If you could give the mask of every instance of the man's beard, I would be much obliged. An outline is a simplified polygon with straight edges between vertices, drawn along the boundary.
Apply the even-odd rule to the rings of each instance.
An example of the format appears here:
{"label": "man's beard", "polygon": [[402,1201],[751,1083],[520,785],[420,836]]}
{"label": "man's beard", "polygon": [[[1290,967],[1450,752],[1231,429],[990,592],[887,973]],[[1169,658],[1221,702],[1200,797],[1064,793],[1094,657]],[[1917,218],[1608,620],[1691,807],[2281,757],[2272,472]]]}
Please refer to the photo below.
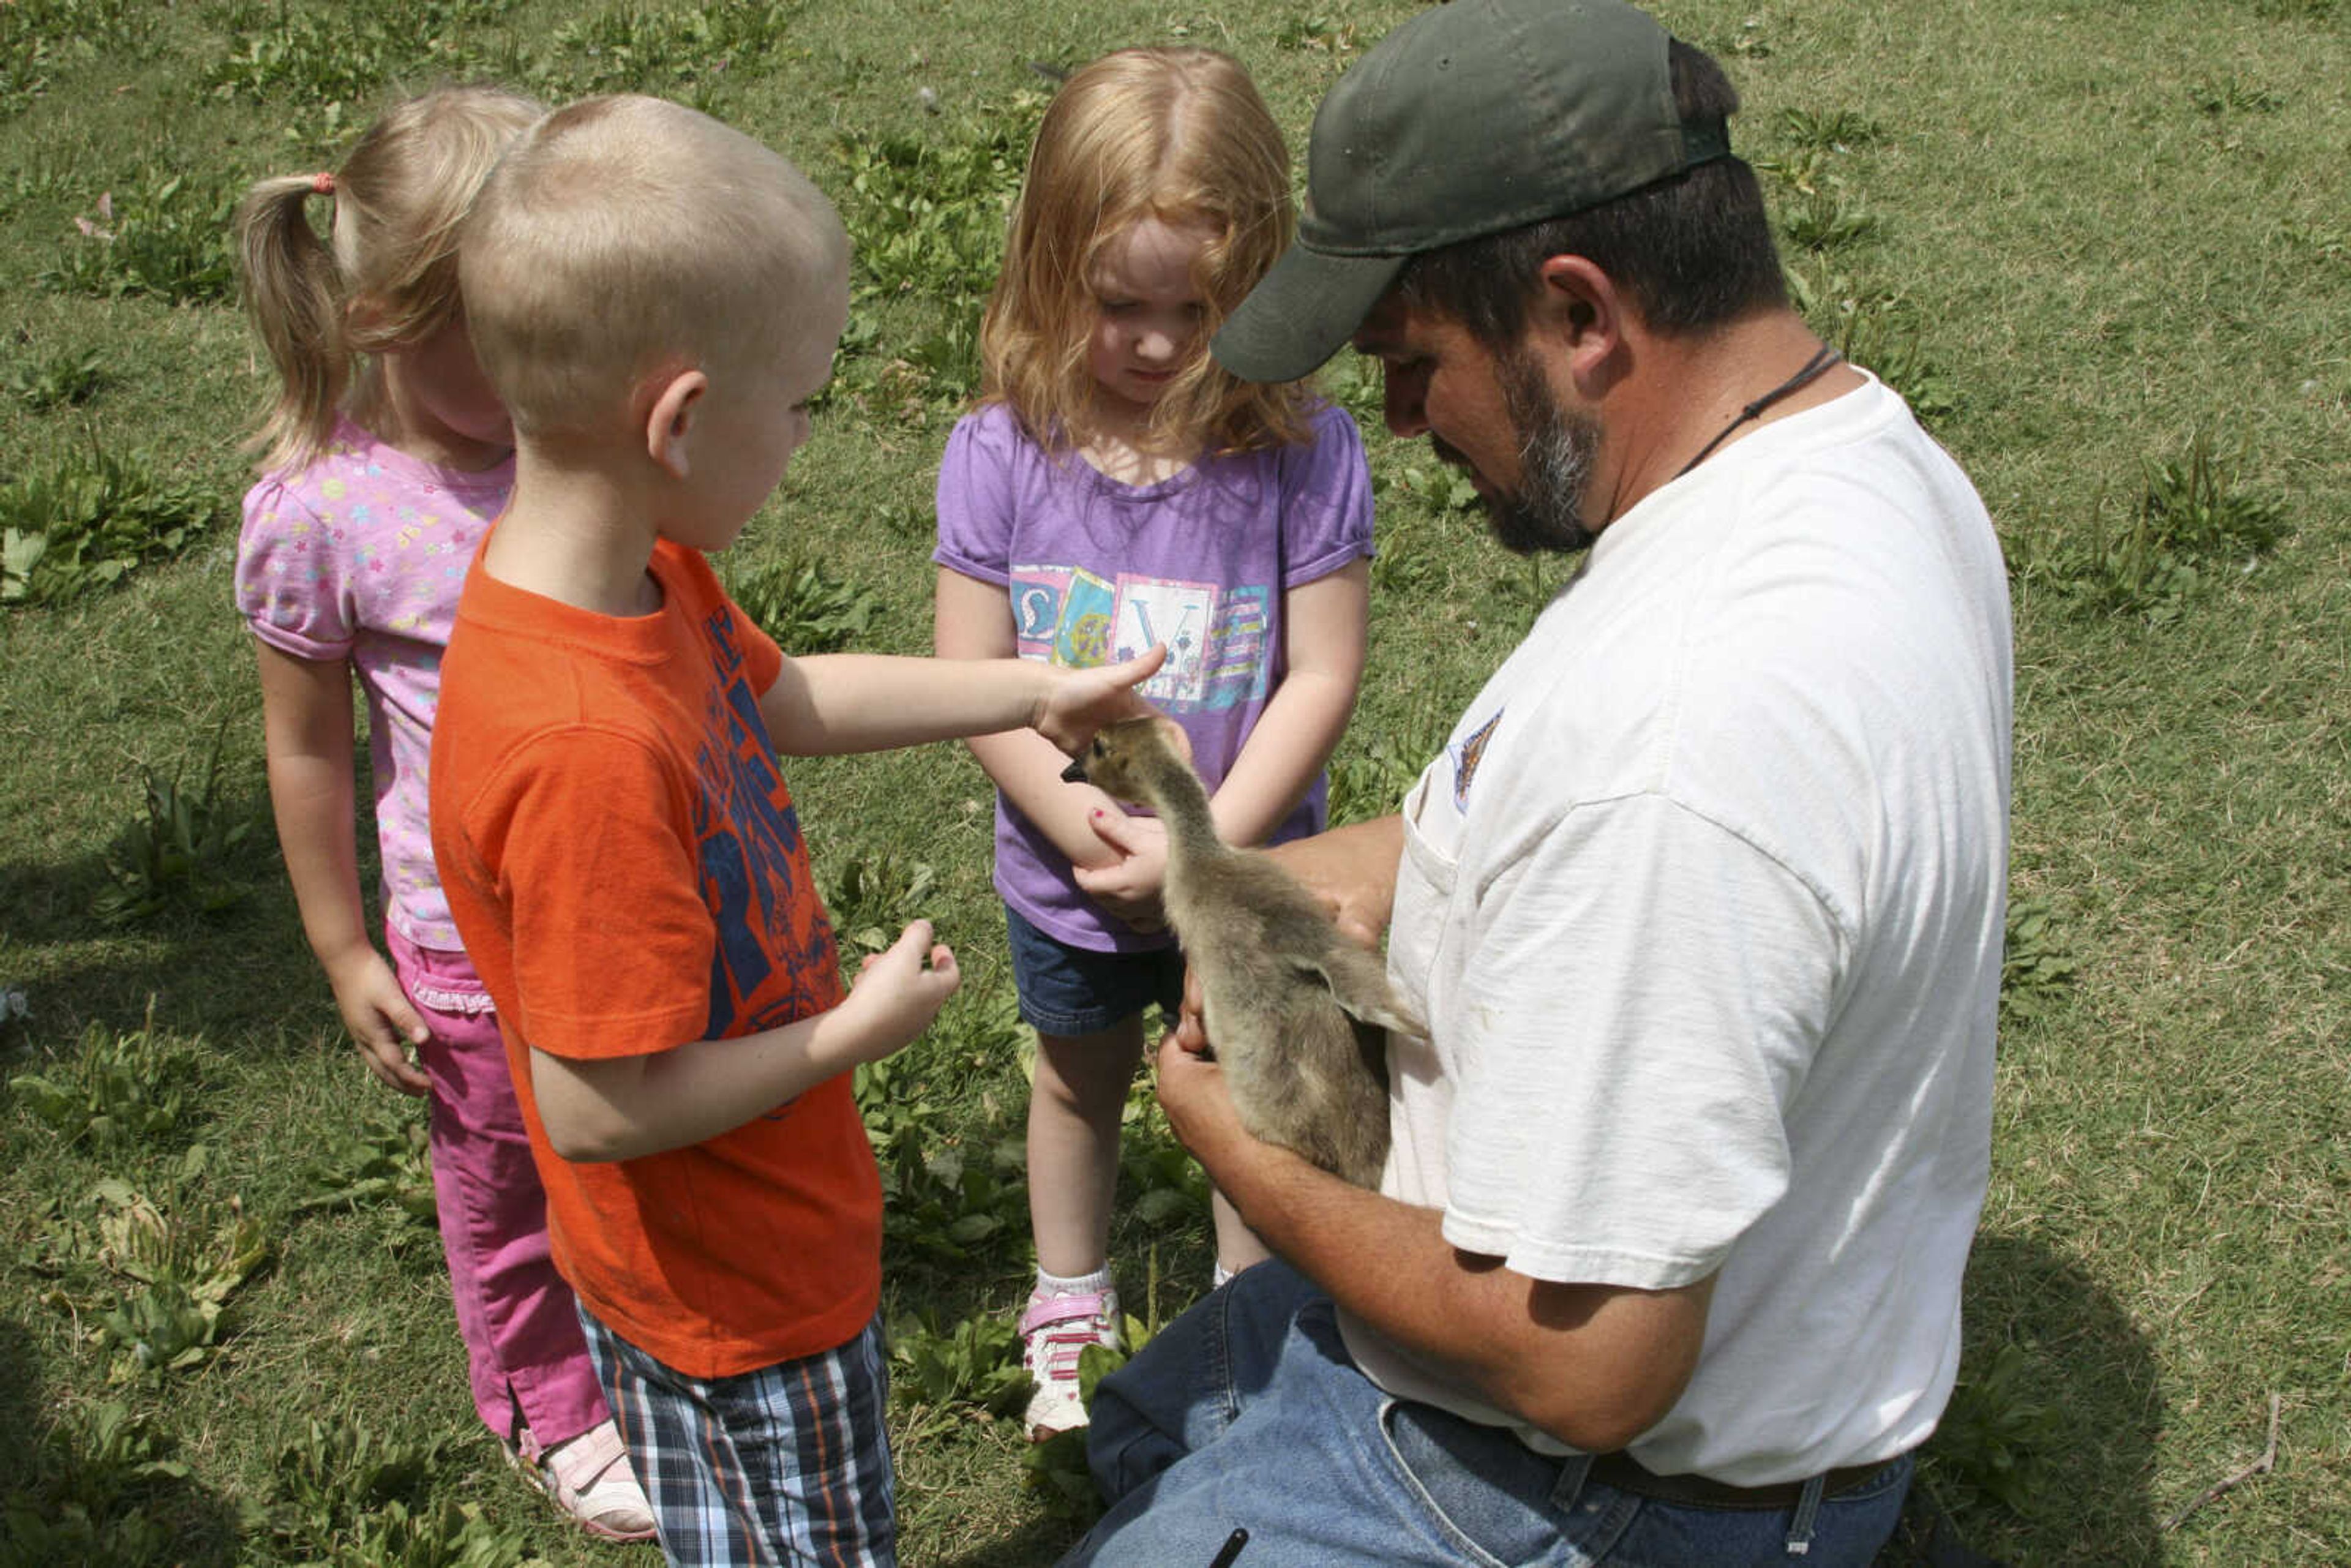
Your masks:
{"label": "man's beard", "polygon": [[[1499,492],[1488,500],[1490,528],[1498,542],[1514,553],[1572,552],[1588,549],[1595,536],[1583,521],[1582,509],[1602,435],[1598,423],[1569,413],[1558,405],[1541,367],[1532,355],[1515,350],[1499,358],[1496,369],[1506,411],[1520,445],[1520,483],[1516,492]],[[1466,458],[1439,440],[1433,442],[1441,457],[1466,465]]]}

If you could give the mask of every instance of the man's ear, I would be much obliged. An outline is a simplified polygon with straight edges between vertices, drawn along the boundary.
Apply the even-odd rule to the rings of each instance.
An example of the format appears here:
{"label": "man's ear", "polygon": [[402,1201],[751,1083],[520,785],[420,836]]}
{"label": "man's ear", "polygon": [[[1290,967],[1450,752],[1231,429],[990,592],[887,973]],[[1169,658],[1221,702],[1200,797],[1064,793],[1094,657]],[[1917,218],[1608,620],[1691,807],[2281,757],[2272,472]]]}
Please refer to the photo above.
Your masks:
{"label": "man's ear", "polygon": [[1624,344],[1630,321],[1628,301],[1607,275],[1584,256],[1566,253],[1545,259],[1540,269],[1541,290],[1536,308],[1540,323],[1567,352],[1570,373],[1587,381],[1614,357]]}
{"label": "man's ear", "polygon": [[649,381],[643,432],[650,458],[674,479],[687,478],[690,467],[686,448],[688,434],[700,414],[703,396],[708,387],[708,377],[697,368],[663,371]]}

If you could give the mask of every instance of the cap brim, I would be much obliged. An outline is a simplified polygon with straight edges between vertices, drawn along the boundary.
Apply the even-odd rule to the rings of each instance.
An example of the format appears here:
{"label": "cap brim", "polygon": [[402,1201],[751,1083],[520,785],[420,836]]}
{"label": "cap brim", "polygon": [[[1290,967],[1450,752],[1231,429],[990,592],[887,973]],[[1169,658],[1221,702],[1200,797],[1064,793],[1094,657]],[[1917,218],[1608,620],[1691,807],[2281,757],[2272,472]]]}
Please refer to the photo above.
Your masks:
{"label": "cap brim", "polygon": [[1319,253],[1294,243],[1238,307],[1211,340],[1210,352],[1217,361],[1235,376],[1253,383],[1298,381],[1321,367],[1353,335],[1401,269],[1406,256],[1353,256]]}

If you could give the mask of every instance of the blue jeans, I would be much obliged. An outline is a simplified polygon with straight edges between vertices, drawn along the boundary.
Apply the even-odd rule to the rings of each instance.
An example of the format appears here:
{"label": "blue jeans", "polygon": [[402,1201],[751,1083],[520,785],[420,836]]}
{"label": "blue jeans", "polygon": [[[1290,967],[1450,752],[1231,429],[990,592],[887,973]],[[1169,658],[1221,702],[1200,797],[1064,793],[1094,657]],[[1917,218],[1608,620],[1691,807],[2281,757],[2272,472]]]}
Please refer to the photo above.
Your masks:
{"label": "blue jeans", "polygon": [[1866,1565],[1896,1527],[1913,1467],[1907,1456],[1818,1505],[1801,1556],[1790,1551],[1802,1531],[1795,1511],[1736,1511],[1661,1502],[1585,1479],[1586,1459],[1544,1458],[1507,1433],[1387,1396],[1356,1369],[1341,1341],[1330,1299],[1278,1260],[1248,1270],[1177,1320],[1097,1390],[1088,1443],[1090,1467],[1111,1509],[1063,1561],[1067,1568],[1318,1568],[1526,1564],[1552,1568],[1729,1568],[1747,1563],[1802,1564],[1805,1568]]}

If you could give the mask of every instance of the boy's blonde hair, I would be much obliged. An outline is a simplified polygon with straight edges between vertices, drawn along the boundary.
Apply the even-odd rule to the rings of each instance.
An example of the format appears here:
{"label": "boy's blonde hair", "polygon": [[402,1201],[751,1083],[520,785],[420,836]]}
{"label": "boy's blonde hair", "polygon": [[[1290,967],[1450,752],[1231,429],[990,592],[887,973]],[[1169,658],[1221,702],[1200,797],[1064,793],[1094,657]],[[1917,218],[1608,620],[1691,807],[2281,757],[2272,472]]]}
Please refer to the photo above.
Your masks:
{"label": "boy's blonde hair", "polygon": [[[375,390],[371,356],[427,339],[453,318],[460,306],[455,233],[465,210],[507,145],[543,113],[541,106],[520,95],[487,87],[452,87],[433,91],[392,108],[364,131],[335,171],[265,178],[249,188],[234,218],[245,306],[278,373],[279,386],[255,438],[266,469],[299,469],[321,451],[347,402],[364,424]],[[308,219],[309,203],[319,196],[332,198],[330,239],[323,242]]]}
{"label": "boy's blonde hair", "polygon": [[686,107],[649,97],[614,96],[586,99],[549,115],[515,145],[483,190],[465,225],[462,274],[475,354],[522,437],[609,433],[643,377],[673,366],[726,371],[774,361],[799,333],[820,330],[815,311],[824,281],[847,265],[848,238],[829,200],[787,160],[754,139]]}
{"label": "boy's blonde hair", "polygon": [[1301,385],[1242,383],[1207,355],[1207,340],[1290,242],[1295,225],[1286,142],[1245,69],[1228,55],[1198,47],[1144,47],[1105,55],[1071,76],[1050,106],[1035,136],[1024,183],[1010,222],[1005,261],[982,323],[983,400],[1007,402],[1031,437],[1052,449],[1084,444],[1098,428],[1097,388],[1088,367],[1088,342],[1099,308],[1091,280],[1103,251],[1141,220],[1207,229],[1211,236],[1195,262],[1195,280],[1205,306],[1196,353],[1154,406],[1149,442],[1155,446],[1230,453],[1302,441],[1308,403]]}

